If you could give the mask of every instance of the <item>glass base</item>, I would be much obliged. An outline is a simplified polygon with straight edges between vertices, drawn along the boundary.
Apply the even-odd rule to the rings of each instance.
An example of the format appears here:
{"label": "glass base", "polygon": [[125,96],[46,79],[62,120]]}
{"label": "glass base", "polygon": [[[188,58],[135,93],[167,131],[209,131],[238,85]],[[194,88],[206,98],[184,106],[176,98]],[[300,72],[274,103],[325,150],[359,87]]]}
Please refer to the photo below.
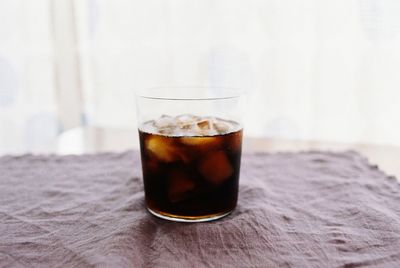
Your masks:
{"label": "glass base", "polygon": [[160,213],[153,210],[147,207],[147,210],[153,215],[159,218],[166,220],[178,222],[184,222],[188,223],[203,222],[213,221],[224,217],[230,214],[233,210],[230,211],[225,213],[219,214],[214,214],[203,216],[184,216],[174,215],[166,213]]}

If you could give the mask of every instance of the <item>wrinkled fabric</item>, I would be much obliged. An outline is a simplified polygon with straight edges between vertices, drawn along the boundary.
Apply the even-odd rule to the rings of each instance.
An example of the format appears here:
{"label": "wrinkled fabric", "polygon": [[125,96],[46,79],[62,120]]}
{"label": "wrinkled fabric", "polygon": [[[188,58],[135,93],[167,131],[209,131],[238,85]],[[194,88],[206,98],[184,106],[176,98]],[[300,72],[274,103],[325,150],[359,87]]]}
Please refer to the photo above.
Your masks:
{"label": "wrinkled fabric", "polygon": [[400,187],[396,179],[386,175],[355,152],[332,153],[319,152],[265,154],[243,154],[238,208],[229,216],[214,222],[193,224],[169,222],[151,216],[145,209],[139,154],[135,152],[116,153],[76,156],[5,156],[0,158],[0,267],[7,267],[254,267],[400,267]]}

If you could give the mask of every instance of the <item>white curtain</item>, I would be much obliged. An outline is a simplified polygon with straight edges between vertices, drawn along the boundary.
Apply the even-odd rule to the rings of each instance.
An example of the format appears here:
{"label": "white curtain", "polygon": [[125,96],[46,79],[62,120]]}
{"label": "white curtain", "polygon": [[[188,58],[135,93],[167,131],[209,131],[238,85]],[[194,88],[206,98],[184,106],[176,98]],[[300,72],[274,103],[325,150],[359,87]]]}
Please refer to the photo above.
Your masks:
{"label": "white curtain", "polygon": [[[245,124],[246,135],[281,138],[400,145],[400,2],[396,0],[306,0],[302,1],[262,0],[145,0],[86,0],[32,1],[25,0],[0,2],[0,19],[4,21],[0,25],[0,138],[0,153],[17,147],[23,150],[52,150],[46,145],[54,143],[61,132],[78,124],[110,128],[135,128],[134,90],[157,86],[211,86],[243,88],[247,93],[248,101]],[[53,5],[62,1],[68,8]],[[80,118],[75,120],[68,118],[69,114]],[[76,83],[64,86],[76,78]]]}
{"label": "white curtain", "polygon": [[29,151],[34,152],[52,151],[56,145],[56,139],[58,134],[57,105],[54,87],[55,79],[51,21],[49,11],[49,1],[43,0],[30,1],[26,0],[1,0],[0,5],[0,154],[9,153],[21,153]]}

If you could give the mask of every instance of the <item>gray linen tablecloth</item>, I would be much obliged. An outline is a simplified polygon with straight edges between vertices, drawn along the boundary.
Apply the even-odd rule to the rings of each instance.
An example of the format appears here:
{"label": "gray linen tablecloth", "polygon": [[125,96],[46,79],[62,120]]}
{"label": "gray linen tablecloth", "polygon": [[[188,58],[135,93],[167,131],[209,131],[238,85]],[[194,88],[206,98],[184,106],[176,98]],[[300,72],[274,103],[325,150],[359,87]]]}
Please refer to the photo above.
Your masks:
{"label": "gray linen tablecloth", "polygon": [[146,213],[138,151],[118,154],[111,153],[79,156],[7,156],[0,158],[0,267],[85,267],[89,266],[112,267],[358,267],[362,266],[381,267],[400,267],[400,187],[395,178],[387,176],[355,152],[336,153],[316,152],[269,154],[243,154],[239,204],[234,213],[219,221],[195,224],[175,223],[158,219]]}

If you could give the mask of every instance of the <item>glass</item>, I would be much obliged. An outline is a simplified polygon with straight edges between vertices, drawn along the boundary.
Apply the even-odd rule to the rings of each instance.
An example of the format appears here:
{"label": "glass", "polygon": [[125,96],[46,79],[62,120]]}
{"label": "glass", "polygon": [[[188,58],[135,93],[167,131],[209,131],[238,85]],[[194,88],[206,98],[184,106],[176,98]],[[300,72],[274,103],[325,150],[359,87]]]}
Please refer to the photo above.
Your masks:
{"label": "glass", "polygon": [[242,101],[238,90],[218,88],[156,88],[142,91],[137,94],[137,109],[142,166],[144,187],[147,209],[154,215],[161,218],[175,221],[196,222],[214,220],[227,215],[235,209],[237,203],[243,129],[241,120],[242,108]]}

